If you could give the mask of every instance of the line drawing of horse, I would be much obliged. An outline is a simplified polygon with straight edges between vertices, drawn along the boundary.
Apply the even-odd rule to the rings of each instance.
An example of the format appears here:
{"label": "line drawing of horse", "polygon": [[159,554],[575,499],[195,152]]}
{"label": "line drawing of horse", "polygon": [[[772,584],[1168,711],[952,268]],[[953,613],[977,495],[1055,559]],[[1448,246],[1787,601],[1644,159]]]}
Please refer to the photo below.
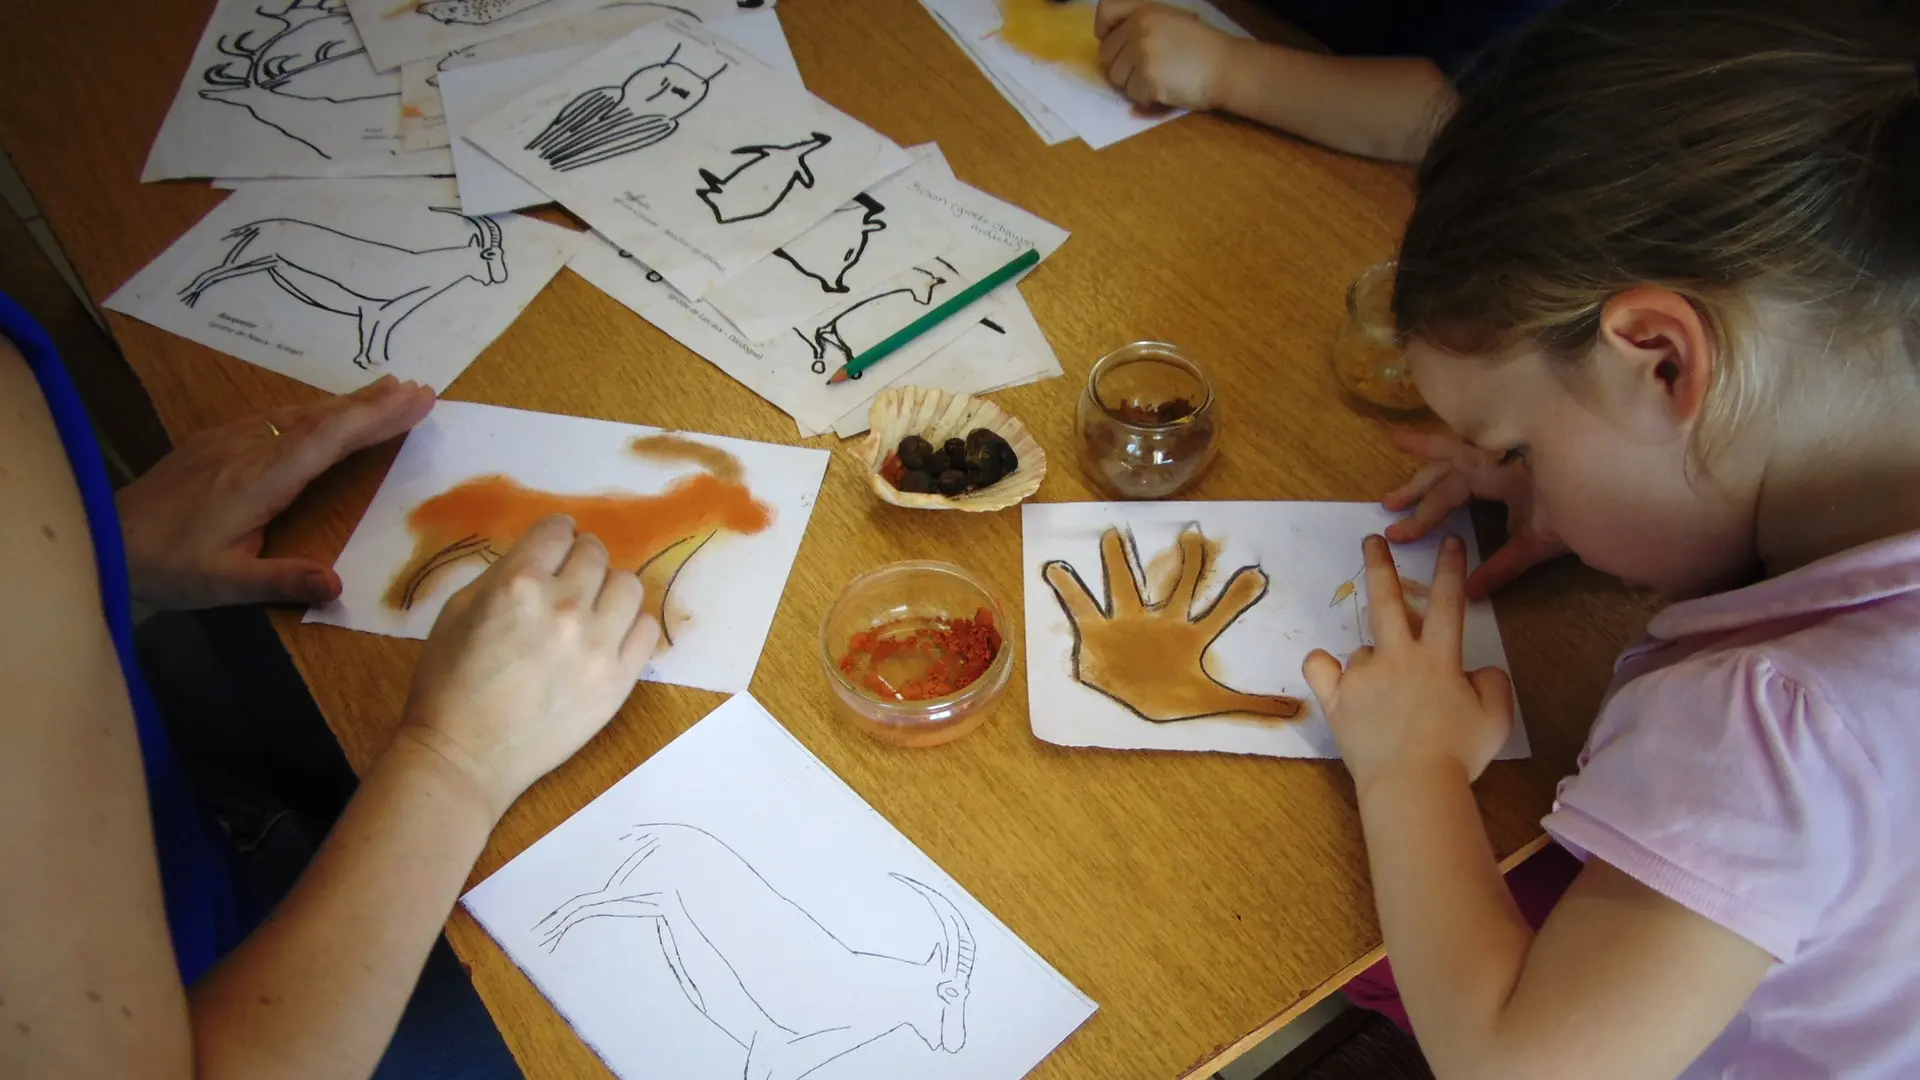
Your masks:
{"label": "line drawing of horse", "polygon": [[781,892],[727,844],[705,830],[686,824],[639,824],[618,840],[626,854],[602,888],[567,899],[531,929],[550,953],[559,949],[570,933],[592,919],[651,920],[659,952],[690,1004],[747,1052],[743,1080],[797,1080],[906,1026],[933,1052],[959,1053],[966,1044],[965,1012],[978,950],[974,934],[959,908],[943,893],[902,873],[888,875],[924,900],[940,928],[924,960],[861,950],[848,944]]}
{"label": "line drawing of horse", "polygon": [[700,75],[676,60],[681,47],[678,43],[664,60],[639,67],[619,85],[596,87],[581,92],[560,109],[540,134],[525,145],[556,171],[569,171],[618,157],[661,142],[679,130],[679,119],[699,106],[707,96],[710,83],[728,69],[725,64],[709,75]]}
{"label": "line drawing of horse", "polygon": [[257,29],[218,37],[215,48],[230,59],[204,69],[200,99],[243,109],[257,121],[302,144],[324,159],[368,150],[360,136],[367,129],[381,129],[392,122],[400,89],[397,78],[377,73],[342,0],[291,0],[282,8],[257,7],[256,14],[278,25],[278,29],[256,40]]}
{"label": "line drawing of horse", "polygon": [[915,267],[911,272],[920,278],[902,286],[869,296],[837,312],[809,333],[796,327],[795,332],[808,347],[812,356],[811,370],[818,375],[828,371],[828,353],[838,354],[840,364],[848,363],[863,351],[912,320],[908,315],[913,307],[930,307],[940,289],[959,275],[957,269],[943,258],[935,258],[938,269],[927,266]]}
{"label": "line drawing of horse", "polygon": [[748,158],[722,177],[703,167],[697,172],[703,184],[695,193],[711,210],[718,224],[728,224],[765,217],[778,209],[795,187],[811,189],[816,181],[807,157],[832,143],[831,135],[814,131],[808,138],[789,144],[763,144],[736,148],[730,153]]}
{"label": "line drawing of horse", "polygon": [[360,345],[353,362],[363,370],[388,364],[392,331],[415,311],[467,279],[488,287],[509,280],[501,226],[489,218],[468,216],[448,207],[431,207],[431,211],[459,216],[475,231],[464,245],[416,250],[359,237],[325,226],[294,218],[270,218],[243,224],[221,237],[233,245],[219,264],[198,274],[179,294],[183,304],[193,308],[208,289],[228,280],[263,273],[290,296],[310,306],[357,319]]}
{"label": "line drawing of horse", "polygon": [[872,235],[887,228],[887,221],[880,216],[887,208],[869,194],[861,193],[831,214],[824,221],[772,253],[803,275],[817,283],[824,293],[844,294],[851,290],[844,280],[865,253]]}

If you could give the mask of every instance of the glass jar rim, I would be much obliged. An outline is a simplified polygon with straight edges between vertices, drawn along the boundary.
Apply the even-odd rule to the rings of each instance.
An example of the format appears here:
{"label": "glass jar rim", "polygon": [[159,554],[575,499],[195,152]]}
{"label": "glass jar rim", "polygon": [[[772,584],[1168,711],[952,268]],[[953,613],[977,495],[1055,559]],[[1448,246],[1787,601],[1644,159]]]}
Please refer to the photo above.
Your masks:
{"label": "glass jar rim", "polygon": [[[1006,611],[998,596],[986,583],[956,564],[938,560],[904,560],[885,564],[863,572],[852,578],[833,601],[821,623],[819,638],[822,662],[834,682],[852,692],[886,706],[899,707],[910,706],[917,710],[931,712],[947,710],[980,693],[989,693],[1006,679],[1004,673],[1011,665],[1013,648],[1006,627]],[[995,630],[1001,634],[1001,646],[991,663],[976,679],[949,695],[913,701],[886,701],[853,682],[840,667],[828,632],[847,597],[859,587],[886,576],[916,571],[929,571],[947,574],[979,591],[995,620]]]}
{"label": "glass jar rim", "polygon": [[[1116,348],[1098,360],[1090,371],[1085,392],[1102,414],[1115,423],[1127,429],[1146,432],[1175,429],[1195,422],[1212,407],[1216,396],[1213,382],[1205,369],[1176,346],[1165,342],[1150,340],[1138,340]],[[1097,388],[1105,375],[1128,363],[1157,362],[1180,368],[1195,378],[1200,385],[1204,397],[1187,415],[1167,421],[1141,421],[1128,418],[1116,413],[1099,394]]]}

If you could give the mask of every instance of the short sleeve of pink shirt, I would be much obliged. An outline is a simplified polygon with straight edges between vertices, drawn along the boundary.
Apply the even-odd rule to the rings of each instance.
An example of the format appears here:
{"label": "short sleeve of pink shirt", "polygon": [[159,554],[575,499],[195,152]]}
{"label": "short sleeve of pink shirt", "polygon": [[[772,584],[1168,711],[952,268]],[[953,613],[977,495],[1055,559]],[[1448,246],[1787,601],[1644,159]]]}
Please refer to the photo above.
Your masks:
{"label": "short sleeve of pink shirt", "polygon": [[1685,1075],[1686,1080],[1795,1080],[1825,1076],[1853,1080],[1910,1080],[1920,1074],[1920,928],[1920,593],[1920,532],[1856,548],[1753,586],[1675,605],[1655,616],[1646,639],[1626,652],[1574,776],[1564,780],[1545,828],[1580,858],[1600,858],[1654,890],[1750,941],[1778,960],[1735,1021]]}
{"label": "short sleeve of pink shirt", "polygon": [[1852,836],[1871,811],[1860,796],[1879,787],[1877,774],[1848,725],[1757,649],[1735,647],[1697,655],[1631,680],[1612,695],[1585,753],[1581,771],[1562,785],[1557,806],[1544,824],[1563,844],[1604,860],[1655,890],[1744,937],[1781,960],[1790,960],[1817,928],[1858,867]]}

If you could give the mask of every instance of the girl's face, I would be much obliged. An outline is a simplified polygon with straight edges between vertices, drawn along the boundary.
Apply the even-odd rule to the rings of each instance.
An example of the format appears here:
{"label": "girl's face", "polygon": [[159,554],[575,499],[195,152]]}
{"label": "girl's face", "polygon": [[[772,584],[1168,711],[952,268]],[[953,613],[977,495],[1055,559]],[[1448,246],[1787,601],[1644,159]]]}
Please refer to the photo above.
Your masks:
{"label": "girl's face", "polygon": [[[1700,473],[1690,449],[1694,423],[1653,401],[1663,389],[1629,370],[1636,358],[1611,356],[1604,341],[1590,358],[1575,367],[1534,350],[1499,359],[1463,356],[1414,340],[1408,350],[1414,379],[1432,409],[1468,442],[1526,464],[1535,487],[1534,530],[1560,540],[1587,564],[1630,583],[1682,598],[1742,583],[1758,569],[1754,529],[1758,490],[1726,490]],[[1594,365],[1617,365],[1596,375]]]}

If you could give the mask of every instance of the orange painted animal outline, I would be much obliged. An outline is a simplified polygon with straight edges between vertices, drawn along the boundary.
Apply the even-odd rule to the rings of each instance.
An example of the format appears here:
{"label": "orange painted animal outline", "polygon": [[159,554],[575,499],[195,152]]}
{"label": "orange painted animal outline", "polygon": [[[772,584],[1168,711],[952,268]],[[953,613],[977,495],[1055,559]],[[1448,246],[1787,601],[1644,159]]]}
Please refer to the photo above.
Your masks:
{"label": "orange painted animal outline", "polygon": [[[593,506],[596,511],[621,510],[625,502],[636,513],[646,513],[664,505],[677,494],[706,486],[734,505],[711,512],[718,520],[702,520],[690,533],[671,540],[639,561],[638,567],[624,567],[617,537],[606,537],[614,566],[633,570],[645,586],[644,610],[660,623],[665,645],[674,641],[667,619],[667,600],[685,565],[721,531],[754,534],[765,530],[772,522],[772,508],[754,497],[743,480],[740,463],[724,450],[671,434],[637,437],[628,446],[634,454],[648,459],[690,462],[702,466],[702,471],[676,478],[663,492],[650,495],[556,495],[531,489],[498,474],[472,478],[420,503],[408,515],[408,527],[416,539],[414,551],[396,574],[382,600],[392,610],[410,611],[441,573],[471,557],[493,564],[531,520],[521,523],[510,538],[468,533],[448,541],[427,533],[420,520],[434,516],[431,509],[480,485],[502,486],[545,511]],[[595,512],[576,512],[584,530],[591,531]]]}

